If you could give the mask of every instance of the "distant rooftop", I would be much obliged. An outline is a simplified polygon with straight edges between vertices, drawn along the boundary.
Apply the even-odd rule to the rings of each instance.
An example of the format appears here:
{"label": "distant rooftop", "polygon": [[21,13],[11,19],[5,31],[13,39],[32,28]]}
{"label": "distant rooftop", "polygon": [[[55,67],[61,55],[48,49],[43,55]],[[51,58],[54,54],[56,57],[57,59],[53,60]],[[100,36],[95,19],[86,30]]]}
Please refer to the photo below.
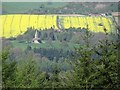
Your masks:
{"label": "distant rooftop", "polygon": [[120,16],[120,12],[113,12],[112,15],[115,16]]}

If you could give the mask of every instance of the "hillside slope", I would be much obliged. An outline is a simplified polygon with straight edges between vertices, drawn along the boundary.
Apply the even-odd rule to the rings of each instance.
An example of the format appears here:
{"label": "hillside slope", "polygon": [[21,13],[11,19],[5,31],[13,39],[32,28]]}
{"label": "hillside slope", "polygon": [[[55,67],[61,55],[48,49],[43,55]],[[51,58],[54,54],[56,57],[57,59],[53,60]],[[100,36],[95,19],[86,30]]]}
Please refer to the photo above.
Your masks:
{"label": "hillside slope", "polygon": [[18,14],[22,13],[37,14],[75,14],[73,13],[80,14],[96,13],[104,13],[109,12],[109,13],[113,12],[117,12],[118,10],[118,3],[116,2],[100,2],[102,3],[98,2],[76,2],[78,3],[72,2],[67,3],[69,2],[3,2],[2,5],[3,9],[2,7],[2,13],[5,14],[15,14],[20,13]]}

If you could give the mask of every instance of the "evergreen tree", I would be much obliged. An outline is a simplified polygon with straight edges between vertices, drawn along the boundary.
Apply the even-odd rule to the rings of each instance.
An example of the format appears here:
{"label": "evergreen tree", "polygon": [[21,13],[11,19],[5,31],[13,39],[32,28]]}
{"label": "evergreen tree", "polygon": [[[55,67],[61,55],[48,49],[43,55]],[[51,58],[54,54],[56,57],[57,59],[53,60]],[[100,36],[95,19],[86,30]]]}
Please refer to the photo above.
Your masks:
{"label": "evergreen tree", "polygon": [[9,61],[9,51],[7,50],[3,50],[2,53],[2,84],[3,88],[7,88],[15,85],[15,75],[16,65],[16,61]]}
{"label": "evergreen tree", "polygon": [[[103,89],[107,88],[114,89],[118,89],[119,87],[118,75],[118,71],[117,67],[118,67],[117,49],[117,45],[115,41],[111,40],[108,38],[108,34],[106,32],[106,38],[102,41],[100,41],[99,45],[98,45],[95,47],[90,47],[89,41],[87,37],[86,39],[87,36],[85,36],[85,40],[84,38],[86,45],[83,47],[79,47],[81,48],[76,49],[76,56],[74,56],[74,60],[76,60],[70,64],[72,64],[74,68],[73,71],[70,71],[74,74],[69,73],[67,76],[68,78],[67,82],[68,87],[73,87],[85,89]],[[88,31],[86,35],[90,35],[88,33]]]}
{"label": "evergreen tree", "polygon": [[25,57],[25,60],[23,60],[20,62],[19,63],[17,66],[16,72],[15,83],[16,83],[15,86],[17,88],[37,88],[41,87],[39,88],[43,87],[42,84],[44,80],[45,76],[44,78],[44,73],[43,73],[40,71],[39,70],[37,64],[36,66],[37,63],[35,61],[35,57],[31,56],[33,55],[27,54],[29,55]]}

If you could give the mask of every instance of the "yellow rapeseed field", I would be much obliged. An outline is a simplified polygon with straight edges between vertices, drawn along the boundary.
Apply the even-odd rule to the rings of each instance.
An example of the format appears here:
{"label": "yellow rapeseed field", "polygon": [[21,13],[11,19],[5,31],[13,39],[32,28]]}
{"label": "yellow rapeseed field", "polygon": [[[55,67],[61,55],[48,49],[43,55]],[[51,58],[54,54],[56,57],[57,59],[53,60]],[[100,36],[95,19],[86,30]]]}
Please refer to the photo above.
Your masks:
{"label": "yellow rapeseed field", "polygon": [[105,28],[106,29],[108,33],[109,32],[113,29],[114,29],[114,26],[112,21],[111,18],[106,17],[102,17],[98,16],[97,17],[93,16],[89,17],[90,16],[78,17],[79,16],[74,17],[76,16],[72,17],[67,16],[62,18],[65,18],[60,20],[62,21],[60,22],[63,22],[62,25],[65,26],[63,27],[67,29],[71,27],[78,28],[89,28],[87,29],[93,32],[104,32]]}
{"label": "yellow rapeseed field", "polygon": [[[52,28],[56,30],[58,30],[57,22],[57,15],[33,15],[19,14],[16,14],[12,15],[0,15],[0,20],[2,21],[1,24],[2,30],[0,30],[0,37],[4,37],[8,38],[11,37],[16,37],[16,36],[24,34],[27,30],[27,28],[31,27],[38,30],[44,30]],[[94,16],[88,17],[90,16],[58,16],[60,18],[60,22],[61,24],[64,28],[65,29],[69,29],[70,27],[77,28],[88,28],[88,30],[95,32],[104,32],[104,29],[106,29],[108,33],[109,32],[113,29],[114,29],[113,20],[112,22],[111,18],[107,17]]]}

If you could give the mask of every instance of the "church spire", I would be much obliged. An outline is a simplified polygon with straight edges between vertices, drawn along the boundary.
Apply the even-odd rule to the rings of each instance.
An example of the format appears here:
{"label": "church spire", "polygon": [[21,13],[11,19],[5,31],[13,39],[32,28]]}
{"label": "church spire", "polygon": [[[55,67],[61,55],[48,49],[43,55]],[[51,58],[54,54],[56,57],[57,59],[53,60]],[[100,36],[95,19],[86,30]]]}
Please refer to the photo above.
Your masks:
{"label": "church spire", "polygon": [[38,38],[38,34],[36,29],[35,36],[35,38]]}

